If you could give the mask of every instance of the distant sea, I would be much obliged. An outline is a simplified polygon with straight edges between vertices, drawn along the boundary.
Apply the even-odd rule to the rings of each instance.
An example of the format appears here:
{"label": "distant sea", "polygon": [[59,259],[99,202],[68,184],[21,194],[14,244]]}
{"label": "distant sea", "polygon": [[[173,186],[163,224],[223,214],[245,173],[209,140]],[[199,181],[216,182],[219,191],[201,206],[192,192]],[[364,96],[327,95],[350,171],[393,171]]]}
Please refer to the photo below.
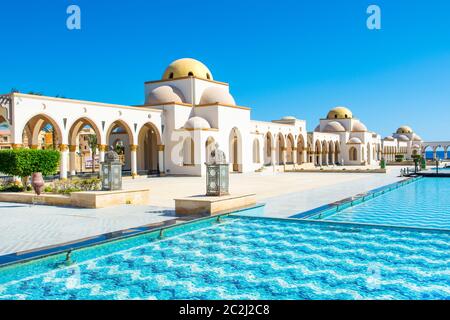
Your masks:
{"label": "distant sea", "polygon": [[[444,157],[444,153],[445,154],[443,150],[442,151],[438,151],[436,152],[437,158],[442,159],[446,158]],[[433,159],[433,152],[431,151],[426,151],[426,159]],[[450,158],[450,152],[447,152],[448,158],[449,160]]]}

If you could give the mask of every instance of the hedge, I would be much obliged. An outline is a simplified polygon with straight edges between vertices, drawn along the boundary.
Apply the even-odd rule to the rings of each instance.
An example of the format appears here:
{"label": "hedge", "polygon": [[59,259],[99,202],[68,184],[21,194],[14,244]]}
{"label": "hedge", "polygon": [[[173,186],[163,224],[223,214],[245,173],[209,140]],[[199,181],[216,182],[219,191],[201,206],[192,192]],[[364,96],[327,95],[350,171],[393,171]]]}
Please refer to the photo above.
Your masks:
{"label": "hedge", "polygon": [[0,171],[4,174],[21,177],[22,178],[27,177],[37,172],[41,172],[45,176],[57,173],[60,157],[59,151],[49,150],[16,149],[18,150],[0,150]]}

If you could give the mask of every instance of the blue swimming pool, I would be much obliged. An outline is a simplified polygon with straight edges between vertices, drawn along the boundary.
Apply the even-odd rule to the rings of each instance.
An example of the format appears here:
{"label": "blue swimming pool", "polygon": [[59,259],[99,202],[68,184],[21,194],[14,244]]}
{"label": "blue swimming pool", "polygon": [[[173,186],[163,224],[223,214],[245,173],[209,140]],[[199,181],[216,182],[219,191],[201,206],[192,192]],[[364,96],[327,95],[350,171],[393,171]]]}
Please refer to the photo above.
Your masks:
{"label": "blue swimming pool", "polygon": [[158,239],[159,234],[155,232],[90,248],[73,251],[72,258],[73,264],[64,264],[64,254],[0,269],[0,299],[450,299],[450,233],[444,232],[371,227],[318,222],[241,217],[227,217],[219,223],[212,219],[169,231],[162,240]]}
{"label": "blue swimming pool", "polygon": [[373,224],[425,228],[450,229],[450,179],[444,178],[424,178],[389,192],[352,207],[350,207],[338,212],[331,212],[327,214],[313,216],[312,219],[322,219],[330,221]]}

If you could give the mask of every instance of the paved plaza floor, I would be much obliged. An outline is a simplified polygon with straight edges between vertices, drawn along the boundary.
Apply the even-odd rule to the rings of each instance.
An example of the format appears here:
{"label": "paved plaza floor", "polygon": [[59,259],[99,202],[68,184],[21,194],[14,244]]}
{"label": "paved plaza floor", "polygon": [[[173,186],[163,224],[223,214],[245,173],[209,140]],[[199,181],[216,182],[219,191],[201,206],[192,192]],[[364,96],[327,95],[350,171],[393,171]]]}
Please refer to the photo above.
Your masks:
{"label": "paved plaza floor", "polygon": [[[48,246],[70,242],[102,234],[175,219],[173,199],[205,193],[205,177],[178,177],[168,176],[157,178],[142,178],[124,181],[124,188],[147,187],[151,190],[151,206],[137,206],[127,205],[104,209],[81,209],[5,203],[0,203],[0,255],[31,250]],[[256,193],[258,201],[266,203],[265,216],[278,217],[286,217],[364,192],[399,180],[398,175],[400,168],[388,169],[388,174],[362,173],[266,173],[232,174],[230,178],[231,192],[235,194],[240,193]]]}

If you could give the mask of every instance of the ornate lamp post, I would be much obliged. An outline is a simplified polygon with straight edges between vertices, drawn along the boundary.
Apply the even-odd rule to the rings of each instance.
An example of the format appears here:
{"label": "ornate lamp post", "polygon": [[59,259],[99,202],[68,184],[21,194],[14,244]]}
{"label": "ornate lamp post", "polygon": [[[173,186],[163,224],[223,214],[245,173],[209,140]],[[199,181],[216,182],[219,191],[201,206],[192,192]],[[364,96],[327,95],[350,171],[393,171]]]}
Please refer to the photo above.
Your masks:
{"label": "ornate lamp post", "polygon": [[210,159],[209,163],[206,163],[206,182],[207,196],[221,196],[229,194],[229,165],[226,161],[225,155],[223,151],[219,149],[219,146],[216,142],[215,149],[211,151]]}
{"label": "ornate lamp post", "polygon": [[105,161],[101,163],[100,177],[102,185],[102,190],[105,191],[122,190],[122,163],[120,162],[119,155],[114,151],[108,151],[105,156]]}

